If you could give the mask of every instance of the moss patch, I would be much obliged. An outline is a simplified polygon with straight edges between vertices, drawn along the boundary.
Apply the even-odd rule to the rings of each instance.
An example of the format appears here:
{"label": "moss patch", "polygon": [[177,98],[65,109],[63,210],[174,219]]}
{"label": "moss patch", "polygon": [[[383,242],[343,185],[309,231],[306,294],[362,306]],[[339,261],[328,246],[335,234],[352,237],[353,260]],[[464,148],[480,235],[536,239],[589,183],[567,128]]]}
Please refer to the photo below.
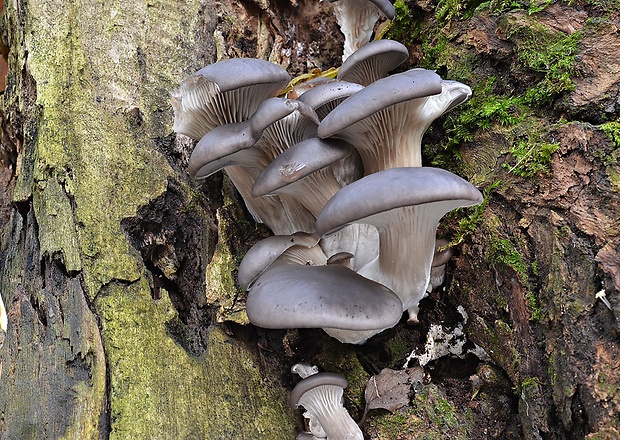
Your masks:
{"label": "moss patch", "polygon": [[369,422],[377,433],[376,438],[384,440],[414,438],[430,440],[441,440],[447,438],[460,439],[464,440],[468,438],[468,433],[473,425],[474,417],[473,413],[466,408],[460,411],[448,399],[444,392],[435,384],[429,384],[421,387],[412,400],[412,406],[404,412],[388,413],[375,417]]}
{"label": "moss patch", "polygon": [[162,439],[169,438],[237,438],[241,439],[260,438],[271,439],[280,437],[291,439],[294,435],[294,418],[287,406],[287,393],[280,387],[264,378],[253,353],[236,343],[217,326],[208,331],[208,352],[200,357],[190,356],[167,332],[167,323],[179,319],[166,293],[162,290],[161,300],[151,299],[149,285],[142,281],[127,287],[113,282],[97,300],[96,305],[102,319],[104,343],[109,349],[111,410],[112,430],[110,438]]}

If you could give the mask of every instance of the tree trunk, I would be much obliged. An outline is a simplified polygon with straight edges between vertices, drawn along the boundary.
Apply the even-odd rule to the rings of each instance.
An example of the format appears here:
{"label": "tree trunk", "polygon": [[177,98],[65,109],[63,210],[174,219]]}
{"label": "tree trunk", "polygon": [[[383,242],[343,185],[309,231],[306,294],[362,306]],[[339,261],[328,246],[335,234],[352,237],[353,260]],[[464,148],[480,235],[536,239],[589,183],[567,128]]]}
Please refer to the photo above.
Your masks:
{"label": "tree trunk", "polygon": [[306,361],[348,377],[345,405],[358,420],[364,409],[363,390],[370,376],[387,367],[413,366],[412,355],[423,351],[432,324],[442,324],[447,331],[463,324],[470,354],[440,358],[426,366],[427,380],[412,387],[408,406],[395,414],[371,410],[361,427],[369,439],[447,438],[608,439],[620,437],[619,251],[620,45],[617,1],[528,4],[397,1],[398,16],[387,36],[404,42],[412,53],[407,67],[424,66],[473,87],[473,99],[436,123],[425,137],[425,164],[449,168],[481,187],[486,197],[483,207],[447,217],[438,233],[458,243],[445,290],[421,302],[419,326],[401,324],[357,348],[333,342],[319,330],[265,331],[247,324],[243,295],[234,278],[239,261],[252,244],[270,232],[252,222],[227,179],[219,175],[198,184],[184,172],[193,143],[173,133],[170,94],[186,76],[219,59],[241,57],[271,59],[294,75],[340,65],[342,41],[328,2],[259,0],[240,2],[187,1],[77,2],[4,0],[2,37],[8,63],[6,88],[0,97],[2,128],[0,180],[0,293],[8,313],[8,327],[0,351],[0,438],[130,438],[291,439],[303,429],[301,416],[288,408],[288,394],[295,381],[289,370],[293,362]]}

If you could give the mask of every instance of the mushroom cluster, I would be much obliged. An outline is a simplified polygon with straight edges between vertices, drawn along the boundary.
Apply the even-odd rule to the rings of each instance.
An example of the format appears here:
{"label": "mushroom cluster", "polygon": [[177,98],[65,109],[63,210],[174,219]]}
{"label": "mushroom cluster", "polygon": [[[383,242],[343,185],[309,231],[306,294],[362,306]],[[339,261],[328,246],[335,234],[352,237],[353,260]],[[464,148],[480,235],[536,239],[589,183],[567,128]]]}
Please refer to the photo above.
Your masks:
{"label": "mushroom cluster", "polygon": [[266,224],[275,235],[258,243],[246,254],[239,268],[238,281],[248,293],[246,308],[249,321],[264,328],[321,328],[342,342],[361,344],[372,336],[395,325],[407,311],[410,324],[418,321],[418,303],[438,281],[431,279],[431,273],[443,270],[446,260],[439,258],[435,235],[439,220],[452,209],[481,203],[482,195],[472,184],[443,169],[422,166],[421,147],[423,134],[435,119],[469,98],[472,92],[465,84],[441,79],[434,71],[416,68],[397,74],[388,74],[408,58],[407,48],[395,41],[379,40],[363,45],[344,62],[336,78],[294,92],[295,99],[279,95],[291,79],[285,70],[271,62],[255,59],[231,59],[209,65],[185,80],[171,98],[175,114],[175,130],[198,141],[189,161],[189,174],[200,180],[223,168],[238,190],[256,221]]}

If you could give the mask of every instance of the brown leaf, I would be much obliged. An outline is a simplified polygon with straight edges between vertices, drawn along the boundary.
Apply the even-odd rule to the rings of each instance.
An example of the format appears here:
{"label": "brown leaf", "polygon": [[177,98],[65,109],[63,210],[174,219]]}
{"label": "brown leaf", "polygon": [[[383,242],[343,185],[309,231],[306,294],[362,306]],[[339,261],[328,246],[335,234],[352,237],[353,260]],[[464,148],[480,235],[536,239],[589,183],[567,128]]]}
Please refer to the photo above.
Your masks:
{"label": "brown leaf", "polygon": [[420,366],[403,370],[399,370],[383,369],[378,375],[372,376],[366,387],[365,392],[366,407],[365,412],[374,409],[382,408],[392,412],[409,405],[409,397],[412,384],[423,381],[424,371]]}

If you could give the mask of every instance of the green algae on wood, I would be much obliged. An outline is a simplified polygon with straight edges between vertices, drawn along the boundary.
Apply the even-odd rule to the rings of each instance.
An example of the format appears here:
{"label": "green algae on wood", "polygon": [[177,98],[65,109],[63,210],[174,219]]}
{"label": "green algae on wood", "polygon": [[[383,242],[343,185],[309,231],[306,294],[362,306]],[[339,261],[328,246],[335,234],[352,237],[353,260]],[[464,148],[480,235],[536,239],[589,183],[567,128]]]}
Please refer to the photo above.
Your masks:
{"label": "green algae on wood", "polygon": [[33,195],[33,206],[35,210],[35,215],[38,221],[41,252],[42,256],[54,257],[58,252],[60,260],[68,272],[76,272],[81,270],[81,262],[77,235],[73,218],[73,212],[69,199],[56,179],[51,179],[46,182],[45,188],[41,191],[35,191]]}
{"label": "green algae on wood", "polygon": [[112,423],[110,438],[162,439],[173,438],[224,438],[255,439],[292,438],[294,434],[294,418],[287,406],[287,394],[281,387],[264,378],[255,355],[230,337],[219,327],[212,327],[208,332],[207,352],[200,357],[194,357],[177,344],[167,330],[167,323],[178,317],[164,289],[159,300],[152,300],[147,282],[141,281],[128,287],[111,283],[95,303],[102,318],[103,338],[106,346],[114,348],[109,353]]}

